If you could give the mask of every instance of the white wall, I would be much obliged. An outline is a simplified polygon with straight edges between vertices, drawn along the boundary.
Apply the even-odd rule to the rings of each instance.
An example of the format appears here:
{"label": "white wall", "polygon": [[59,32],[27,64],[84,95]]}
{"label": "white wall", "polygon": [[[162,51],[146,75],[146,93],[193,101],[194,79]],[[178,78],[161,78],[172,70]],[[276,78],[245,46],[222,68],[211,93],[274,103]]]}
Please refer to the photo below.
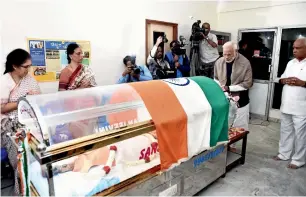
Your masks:
{"label": "white wall", "polygon": [[[293,26],[306,25],[306,1],[294,1],[240,1],[230,2],[220,1],[217,8],[218,12],[218,30],[232,33],[232,40],[237,41],[238,33],[238,29],[253,28],[271,27],[282,26]],[[263,114],[266,104],[265,99],[262,94],[257,98],[258,92],[255,85],[250,92],[250,97],[251,111],[254,113]],[[269,117],[275,118],[279,118],[280,112],[276,110],[270,110]],[[267,85],[261,84],[262,88]]]}
{"label": "white wall", "polygon": [[232,33],[232,40],[237,40],[238,33],[238,29],[245,28],[252,28],[269,27],[278,26],[301,25],[306,25],[305,17],[306,18],[306,1],[231,1],[233,2],[225,1],[226,2],[220,1],[218,7],[218,30]]}
{"label": "white wall", "polygon": [[2,29],[2,24],[0,19],[0,73],[2,74],[4,71],[4,66],[3,55],[2,40],[2,33],[1,35]]}
{"label": "white wall", "polygon": [[[217,26],[217,2],[194,2],[152,1],[140,1],[122,0],[118,1],[114,0],[110,1],[93,0],[0,0],[0,25],[2,23],[2,32],[1,32],[3,51],[2,56],[6,57],[7,53],[16,48],[26,48],[26,37],[38,38],[86,40],[91,41],[92,55],[92,68],[96,74],[96,78],[98,85],[115,84],[123,70],[122,59],[126,54],[136,53],[137,57],[137,64],[145,64],[145,19],[150,19],[178,23],[179,25],[179,35],[183,35],[189,38],[192,22],[189,18],[190,14],[197,19],[201,19],[210,22],[213,29]],[[57,83],[40,83],[43,93],[56,92],[58,87]]]}

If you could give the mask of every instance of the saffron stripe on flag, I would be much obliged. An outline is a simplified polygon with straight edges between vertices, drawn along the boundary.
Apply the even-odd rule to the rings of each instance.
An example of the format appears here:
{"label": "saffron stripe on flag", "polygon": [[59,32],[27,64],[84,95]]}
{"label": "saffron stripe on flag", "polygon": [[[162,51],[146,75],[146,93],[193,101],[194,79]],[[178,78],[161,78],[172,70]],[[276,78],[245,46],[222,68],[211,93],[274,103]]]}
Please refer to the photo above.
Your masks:
{"label": "saffron stripe on flag", "polygon": [[180,160],[188,158],[187,130],[187,116],[184,110],[175,94],[168,85],[164,82],[157,80],[152,81],[137,83],[129,83],[138,93],[141,97],[145,104],[155,124],[158,140],[161,163],[161,170],[166,170],[167,169]]}
{"label": "saffron stripe on flag", "polygon": [[202,90],[196,82],[187,78],[177,78],[175,79],[169,79],[163,80],[173,91],[178,99],[184,110],[187,115],[187,129],[188,151],[188,159],[196,155],[209,148],[210,148],[210,137],[211,117],[211,113],[212,109]]}

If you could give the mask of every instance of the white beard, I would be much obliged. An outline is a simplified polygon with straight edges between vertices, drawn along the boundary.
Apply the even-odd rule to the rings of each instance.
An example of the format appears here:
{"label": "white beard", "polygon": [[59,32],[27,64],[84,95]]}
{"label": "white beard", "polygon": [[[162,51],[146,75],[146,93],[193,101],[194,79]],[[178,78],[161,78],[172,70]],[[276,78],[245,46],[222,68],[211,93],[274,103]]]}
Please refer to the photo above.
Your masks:
{"label": "white beard", "polygon": [[234,61],[235,59],[235,57],[234,57],[230,60],[225,60],[226,63],[229,63]]}

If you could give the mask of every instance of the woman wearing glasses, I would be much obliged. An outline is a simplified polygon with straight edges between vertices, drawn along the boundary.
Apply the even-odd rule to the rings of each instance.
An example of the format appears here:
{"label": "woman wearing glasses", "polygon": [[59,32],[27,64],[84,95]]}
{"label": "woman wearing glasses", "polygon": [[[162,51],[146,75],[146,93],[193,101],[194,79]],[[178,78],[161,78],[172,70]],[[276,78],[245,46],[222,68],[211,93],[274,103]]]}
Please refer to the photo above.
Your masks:
{"label": "woman wearing glasses", "polygon": [[[16,194],[19,194],[19,187],[17,179],[17,149],[11,142],[5,134],[9,132],[14,134],[16,131],[12,129],[17,122],[17,107],[19,98],[28,95],[39,94],[40,90],[39,86],[35,79],[29,74],[29,69],[32,65],[31,58],[30,54],[26,51],[22,49],[16,49],[7,55],[7,59],[5,65],[5,70],[4,75],[2,75],[0,79],[1,81],[0,85],[1,87],[1,148],[6,148],[6,149],[10,163],[15,171],[15,190]],[[8,118],[14,118],[13,122]]]}

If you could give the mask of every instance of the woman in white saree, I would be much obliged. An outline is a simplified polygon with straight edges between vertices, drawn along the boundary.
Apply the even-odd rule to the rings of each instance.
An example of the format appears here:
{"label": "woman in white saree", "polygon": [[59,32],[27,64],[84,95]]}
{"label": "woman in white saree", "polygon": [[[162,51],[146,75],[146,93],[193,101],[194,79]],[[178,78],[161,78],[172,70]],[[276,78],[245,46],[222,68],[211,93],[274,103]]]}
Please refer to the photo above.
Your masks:
{"label": "woman in white saree", "polygon": [[22,49],[16,49],[7,55],[7,59],[5,65],[5,70],[4,75],[2,75],[0,79],[1,81],[0,85],[1,87],[1,147],[6,148],[8,155],[9,160],[14,170],[15,180],[15,192],[17,196],[20,192],[19,184],[17,174],[17,149],[8,138],[6,134],[9,133],[14,133],[18,132],[14,129],[18,124],[17,107],[19,98],[23,97],[27,95],[39,94],[40,90],[38,84],[33,77],[31,77],[29,73],[29,69],[32,65],[31,58],[30,54],[26,51]]}

